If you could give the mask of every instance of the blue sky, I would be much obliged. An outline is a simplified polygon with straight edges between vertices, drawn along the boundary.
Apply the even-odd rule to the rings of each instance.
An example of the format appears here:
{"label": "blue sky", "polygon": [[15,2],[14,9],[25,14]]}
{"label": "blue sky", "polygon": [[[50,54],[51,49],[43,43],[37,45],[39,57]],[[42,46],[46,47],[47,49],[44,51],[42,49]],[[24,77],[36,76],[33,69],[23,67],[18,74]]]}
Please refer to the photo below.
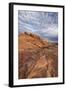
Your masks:
{"label": "blue sky", "polygon": [[18,13],[18,31],[19,33],[23,32],[27,31],[25,32],[30,32],[34,33],[38,35],[42,38],[45,38],[49,40],[54,42],[58,42],[58,13],[56,12],[50,12],[36,11],[31,11],[23,10],[19,10]]}

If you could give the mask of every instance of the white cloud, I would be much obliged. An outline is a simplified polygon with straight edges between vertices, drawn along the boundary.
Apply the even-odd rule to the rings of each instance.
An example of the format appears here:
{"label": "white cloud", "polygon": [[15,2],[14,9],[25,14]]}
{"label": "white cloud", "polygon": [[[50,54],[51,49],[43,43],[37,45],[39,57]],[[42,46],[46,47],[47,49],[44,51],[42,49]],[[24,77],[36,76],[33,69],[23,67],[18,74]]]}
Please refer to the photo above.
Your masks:
{"label": "white cloud", "polygon": [[47,37],[48,39],[52,37],[52,38],[57,37],[58,37],[58,13],[54,12],[46,12],[32,11],[22,11],[21,9],[18,13],[18,24],[19,32],[22,32],[26,31],[36,33],[40,35],[42,37]]}

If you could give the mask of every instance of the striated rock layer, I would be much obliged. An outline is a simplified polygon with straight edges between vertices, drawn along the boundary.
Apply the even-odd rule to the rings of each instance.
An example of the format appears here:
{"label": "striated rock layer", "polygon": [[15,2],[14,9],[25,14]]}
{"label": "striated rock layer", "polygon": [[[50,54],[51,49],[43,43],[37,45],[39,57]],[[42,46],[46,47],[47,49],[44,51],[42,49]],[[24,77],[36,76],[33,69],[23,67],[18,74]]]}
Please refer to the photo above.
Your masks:
{"label": "striated rock layer", "polygon": [[18,70],[18,74],[19,72],[18,78],[21,79],[40,78],[55,77],[59,76],[58,75],[58,44],[56,43],[51,43],[46,40],[41,39],[40,37],[31,33],[23,32],[25,33],[21,33],[18,37],[18,43],[19,41],[18,46],[18,50],[19,62],[18,67],[19,65]]}

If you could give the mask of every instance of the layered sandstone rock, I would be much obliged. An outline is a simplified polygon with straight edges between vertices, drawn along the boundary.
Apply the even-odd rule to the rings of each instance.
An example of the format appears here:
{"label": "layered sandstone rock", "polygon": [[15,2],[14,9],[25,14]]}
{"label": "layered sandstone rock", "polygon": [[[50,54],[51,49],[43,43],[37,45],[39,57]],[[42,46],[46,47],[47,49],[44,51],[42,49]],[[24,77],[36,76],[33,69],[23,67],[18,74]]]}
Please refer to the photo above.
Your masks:
{"label": "layered sandstone rock", "polygon": [[57,77],[58,75],[58,45],[53,43],[50,43],[46,40],[41,39],[40,37],[31,33],[23,32],[25,33],[21,33],[18,38],[18,43],[19,41],[18,48],[19,63],[18,67],[19,66],[18,68],[19,76],[18,78],[20,79],[35,78],[40,78],[53,77]]}

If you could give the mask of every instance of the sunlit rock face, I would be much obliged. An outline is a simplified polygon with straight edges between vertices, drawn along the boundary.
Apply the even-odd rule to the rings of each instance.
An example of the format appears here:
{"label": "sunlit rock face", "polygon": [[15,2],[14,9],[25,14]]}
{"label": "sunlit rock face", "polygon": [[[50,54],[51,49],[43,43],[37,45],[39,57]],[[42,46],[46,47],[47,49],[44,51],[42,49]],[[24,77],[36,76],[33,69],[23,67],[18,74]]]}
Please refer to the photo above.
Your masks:
{"label": "sunlit rock face", "polygon": [[56,43],[52,43],[45,39],[43,39],[39,36],[35,34],[31,33],[23,32],[24,33],[20,33],[18,37],[18,61],[19,59],[18,63],[19,61],[18,66],[19,66],[18,69],[18,74],[19,72],[18,78],[21,79],[25,79],[38,78],[42,78],[57,77],[58,75],[58,44]]}
{"label": "sunlit rock face", "polygon": [[37,78],[42,78],[57,77],[58,75],[58,12],[52,12],[36,11],[22,10],[18,10],[18,34],[19,32],[18,37],[18,63],[19,61],[18,66],[18,75],[19,73],[18,78],[20,79]]}

